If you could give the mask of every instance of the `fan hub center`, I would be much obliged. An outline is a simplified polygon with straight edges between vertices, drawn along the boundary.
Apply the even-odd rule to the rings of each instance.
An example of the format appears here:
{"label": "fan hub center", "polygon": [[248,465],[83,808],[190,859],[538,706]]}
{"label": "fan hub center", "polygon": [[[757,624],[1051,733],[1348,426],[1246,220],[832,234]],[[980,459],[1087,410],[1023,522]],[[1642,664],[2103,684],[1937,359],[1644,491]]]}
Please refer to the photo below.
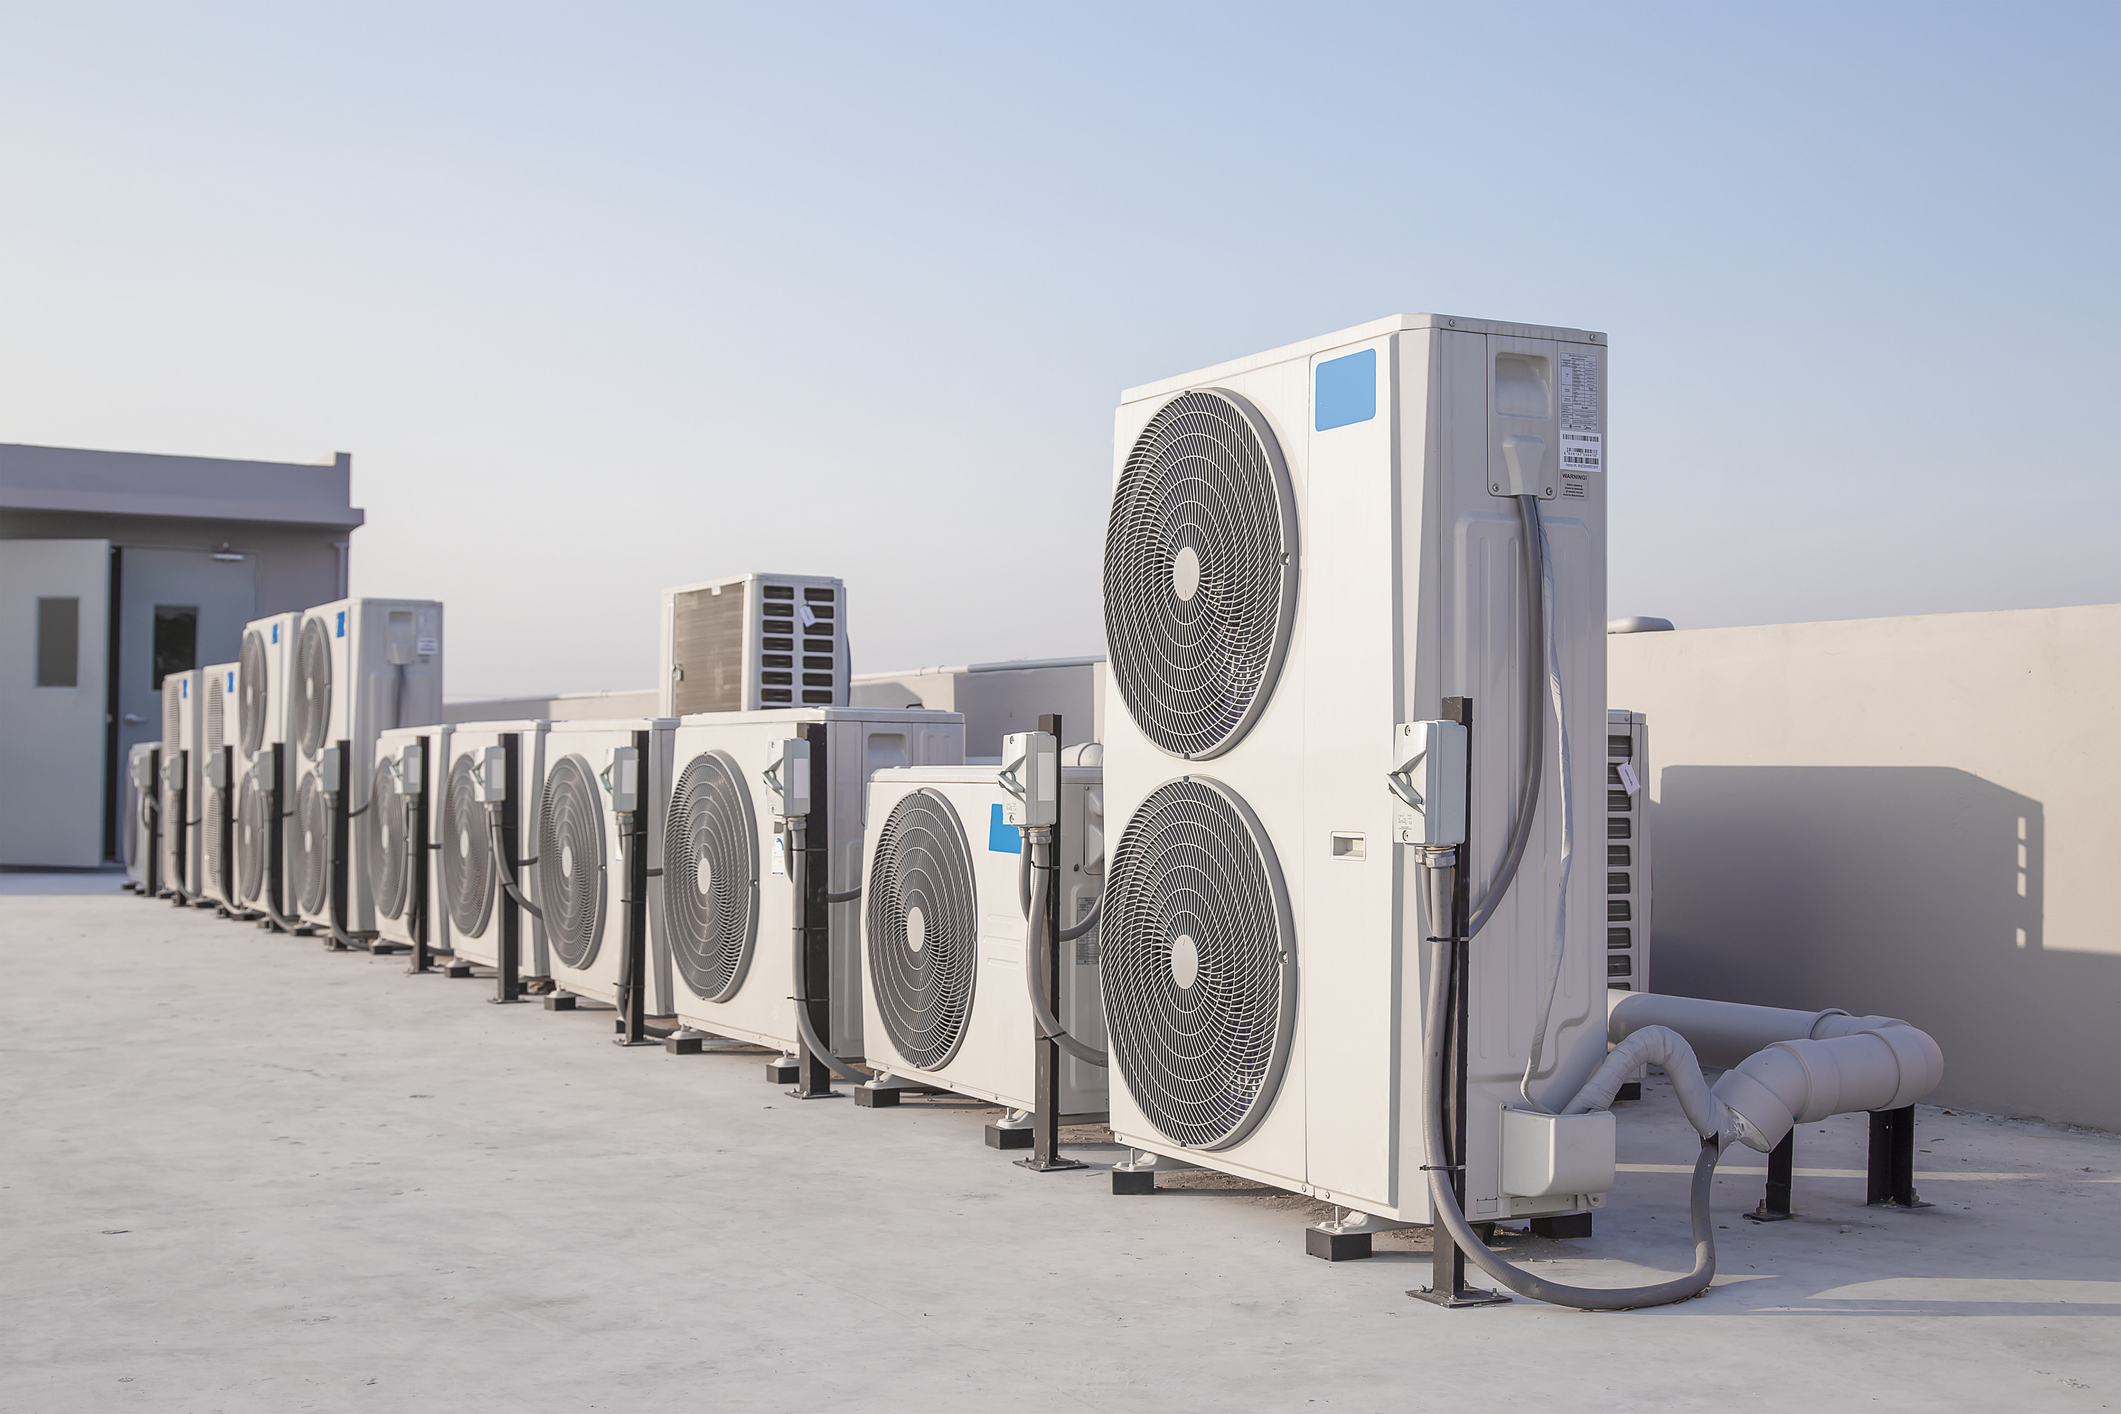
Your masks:
{"label": "fan hub center", "polygon": [[1197,979],[1199,971],[1199,948],[1193,936],[1181,933],[1172,941],[1170,967],[1173,982],[1182,990],[1190,989]]}
{"label": "fan hub center", "polygon": [[1174,557],[1171,574],[1173,592],[1182,603],[1190,603],[1199,589],[1201,578],[1201,563],[1199,553],[1194,546],[1189,544],[1181,547]]}
{"label": "fan hub center", "polygon": [[713,864],[704,850],[696,856],[695,882],[698,893],[704,897],[711,895],[713,884]]}
{"label": "fan hub center", "polygon": [[564,844],[561,850],[560,863],[563,876],[572,878],[574,874],[574,854],[571,844]]}
{"label": "fan hub center", "polygon": [[925,947],[925,916],[923,910],[917,905],[908,908],[905,918],[905,926],[908,945],[914,952],[919,952]]}

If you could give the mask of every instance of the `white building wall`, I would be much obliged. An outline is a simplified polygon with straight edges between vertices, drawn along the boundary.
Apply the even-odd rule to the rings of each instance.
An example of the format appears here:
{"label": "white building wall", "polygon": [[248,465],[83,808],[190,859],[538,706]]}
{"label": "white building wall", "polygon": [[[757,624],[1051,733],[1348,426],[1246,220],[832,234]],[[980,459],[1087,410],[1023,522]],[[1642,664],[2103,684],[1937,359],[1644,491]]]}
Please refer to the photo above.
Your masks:
{"label": "white building wall", "polygon": [[1948,1072],[1937,1103],[2121,1130],[2121,604],[1610,636],[1608,701],[1647,713],[1657,735],[1650,788],[1657,840],[1655,941],[1658,991],[1795,1007],[1834,1007],[1899,1016],[1930,1031],[1944,1048]]}

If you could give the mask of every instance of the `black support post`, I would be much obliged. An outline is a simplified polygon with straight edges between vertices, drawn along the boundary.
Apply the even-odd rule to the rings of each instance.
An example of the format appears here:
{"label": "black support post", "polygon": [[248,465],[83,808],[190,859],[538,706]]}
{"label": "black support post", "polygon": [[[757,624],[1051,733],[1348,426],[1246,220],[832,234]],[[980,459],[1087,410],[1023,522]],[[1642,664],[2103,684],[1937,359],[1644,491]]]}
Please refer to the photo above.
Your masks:
{"label": "black support post", "polygon": [[[163,795],[161,773],[161,750],[158,746],[150,752],[151,790],[143,793],[140,807],[147,819],[146,868],[141,892],[143,897],[152,899],[160,896],[162,867],[161,851]],[[147,798],[152,795],[152,809]]]}
{"label": "black support post", "polygon": [[[805,997],[796,999],[794,1005],[806,1007],[815,1034],[827,1047],[834,1044],[831,1016],[831,973],[830,906],[824,901],[829,889],[829,843],[831,835],[828,744],[829,723],[802,723],[798,732],[810,745],[810,809],[805,830],[802,896],[795,901],[803,916],[803,972]],[[791,1094],[803,1099],[833,1097],[831,1070],[797,1037],[798,1074]]]}
{"label": "black support post", "polygon": [[1793,1127],[1770,1153],[1764,1194],[1756,1210],[1746,1216],[1758,1222],[1782,1221],[1792,1217],[1795,1127]]}
{"label": "black support post", "polygon": [[[1040,1173],[1083,1168],[1083,1163],[1061,1156],[1058,1135],[1060,1125],[1061,1051],[1057,1042],[1043,1034],[1034,1018],[1035,1067],[1032,1124],[1032,1156],[1015,1161],[1018,1165]],[[1058,808],[1050,842],[1046,847],[1050,879],[1045,891],[1045,909],[1038,918],[1027,920],[1026,967],[1039,967],[1044,973],[1048,996],[1057,1016],[1062,1012],[1059,933],[1063,880],[1059,868],[1062,832]],[[1036,729],[1052,737],[1056,749],[1055,786],[1057,803],[1059,796],[1059,753],[1062,736],[1062,717],[1057,714],[1042,714]],[[1021,847],[1033,848],[1027,838]]]}
{"label": "black support post", "polygon": [[412,944],[408,973],[415,975],[431,970],[431,877],[433,863],[430,859],[429,821],[434,807],[432,792],[435,775],[433,759],[434,739],[423,735],[419,740],[421,769],[417,797],[407,824],[407,853],[413,875],[408,881]]}
{"label": "black support post", "polygon": [[659,1045],[661,1037],[650,1034],[646,1022],[646,894],[647,820],[649,816],[649,741],[647,733],[634,733],[636,753],[635,809],[621,817],[619,824],[626,842],[622,850],[624,877],[621,891],[623,952],[620,983],[617,991],[618,1031],[615,1044],[630,1046]]}
{"label": "black support post", "polygon": [[1867,1204],[1910,1208],[1931,1206],[1918,1199],[1913,1180],[1913,1158],[1915,1150],[1915,1108],[1908,1106],[1897,1110],[1873,1112],[1869,1116],[1870,1130]]}
{"label": "black support post", "polygon": [[236,878],[237,874],[234,844],[234,821],[238,795],[236,778],[233,767],[234,746],[224,745],[221,749],[223,788],[223,808],[216,826],[218,837],[218,856],[221,862],[220,878],[214,881],[224,912],[233,915],[243,912],[237,897]]}
{"label": "black support post", "polygon": [[348,899],[350,836],[350,799],[352,792],[353,768],[349,742],[343,740],[336,743],[339,754],[339,789],[331,795],[332,809],[329,831],[330,835],[331,863],[326,912],[332,926],[326,929],[324,946],[329,950],[345,950],[339,936],[350,937]]}
{"label": "black support post", "polygon": [[496,1004],[510,1004],[522,999],[520,967],[521,910],[510,890],[501,882],[503,877],[520,880],[520,788],[523,777],[519,767],[520,739],[517,733],[502,733],[499,738],[504,754],[504,792],[500,807],[500,827],[498,832],[495,888],[500,911],[495,994],[489,1000]]}
{"label": "black support post", "polygon": [[180,783],[172,792],[173,818],[165,822],[171,830],[171,862],[174,878],[167,883],[174,903],[181,905],[187,902],[188,868],[187,848],[190,842],[188,825],[189,793],[189,752],[181,749],[178,753]]}

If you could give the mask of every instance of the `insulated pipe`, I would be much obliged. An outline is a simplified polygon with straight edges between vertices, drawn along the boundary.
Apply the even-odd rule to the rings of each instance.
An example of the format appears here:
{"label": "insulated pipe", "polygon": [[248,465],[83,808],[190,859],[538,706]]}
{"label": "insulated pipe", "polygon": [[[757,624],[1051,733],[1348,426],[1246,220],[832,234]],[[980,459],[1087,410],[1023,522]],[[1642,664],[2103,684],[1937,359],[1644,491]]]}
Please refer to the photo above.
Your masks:
{"label": "insulated pipe", "polygon": [[1536,496],[1516,497],[1522,532],[1526,629],[1523,656],[1525,665],[1523,743],[1525,771],[1500,863],[1484,894],[1470,906],[1465,939],[1476,937],[1502,901],[1516,875],[1531,832],[1540,794],[1544,764],[1544,728],[1547,667],[1544,652],[1544,572],[1541,528]]}
{"label": "insulated pipe", "polygon": [[503,846],[503,836],[500,818],[501,802],[487,802],[489,820],[490,842],[500,881],[508,897],[533,918],[543,921],[544,916],[541,909],[529,901],[521,891],[514,876],[507,850]]}
{"label": "insulated pipe", "polygon": [[[1087,1064],[1100,1067],[1109,1067],[1109,1053],[1089,1046],[1068,1032],[1059,1019],[1045,991],[1046,971],[1041,935],[1044,931],[1050,885],[1049,880],[1056,872],[1050,858],[1053,847],[1050,840],[1026,843],[1027,854],[1049,856],[1043,863],[1034,858],[1032,890],[1026,937],[1025,972],[1030,1003],[1040,1031],[1071,1056]],[[1025,831],[1027,835],[1050,832]]]}
{"label": "insulated pipe", "polygon": [[1829,1039],[1907,1025],[1903,1020],[1878,1016],[1855,1017],[1837,1009],[1810,1012],[1649,993],[1610,991],[1608,995],[1609,1040],[1617,1044],[1646,1026],[1664,1026],[1684,1036],[1702,1066],[1726,1070],[1767,1047],[1786,1041]]}

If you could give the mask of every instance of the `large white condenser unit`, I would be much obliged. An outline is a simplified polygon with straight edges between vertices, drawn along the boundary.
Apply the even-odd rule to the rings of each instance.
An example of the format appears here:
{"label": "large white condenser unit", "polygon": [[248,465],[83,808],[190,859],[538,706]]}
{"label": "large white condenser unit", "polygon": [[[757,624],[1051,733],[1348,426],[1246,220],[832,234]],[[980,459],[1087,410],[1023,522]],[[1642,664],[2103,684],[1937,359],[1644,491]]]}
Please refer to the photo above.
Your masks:
{"label": "large white condenser unit", "polygon": [[356,824],[368,805],[376,738],[384,729],[439,723],[443,714],[443,606],[427,600],[354,598],[317,606],[303,614],[293,666],[292,734],[297,745],[288,854],[293,861],[294,903],[301,919],[344,945],[365,943],[376,932],[368,860],[368,830]]}
{"label": "large white condenser unit", "polygon": [[[1504,1113],[1570,1098],[1606,1053],[1600,870],[1565,865],[1562,800],[1570,801],[1578,854],[1601,838],[1605,659],[1604,340],[1586,331],[1424,315],[1395,317],[1129,390],[1119,408],[1103,580],[1109,674],[1103,787],[1112,849],[1102,923],[1113,1133],[1143,1156],[1132,1169],[1204,1165],[1326,1200],[1374,1219],[1426,1224],[1424,1005],[1438,927],[1422,905],[1420,748],[1437,723],[1470,717],[1471,836],[1463,854],[1472,907],[1470,1061],[1461,1156],[1469,1220],[1577,1212],[1600,1204],[1612,1155],[1537,1176],[1533,1154],[1505,1176]],[[1575,757],[1561,785],[1552,725],[1526,750],[1558,696]],[[1519,800],[1535,799],[1514,875],[1508,864]]]}
{"label": "large white condenser unit", "polygon": [[660,644],[660,715],[667,717],[800,706],[846,706],[849,700],[849,658],[845,588],[839,578],[754,573],[663,590]]}
{"label": "large white condenser unit", "polygon": [[534,897],[543,920],[553,984],[561,992],[627,1008],[621,985],[630,982],[638,999],[647,981],[649,844],[662,816],[650,771],[657,760],[666,759],[671,724],[666,718],[551,722],[545,735],[546,762],[528,851],[536,856]]}
{"label": "large white condenser unit", "polygon": [[245,760],[243,778],[236,789],[234,829],[238,904],[284,924],[291,905],[286,869],[287,814],[292,801],[294,752],[291,731],[294,675],[292,665],[302,614],[288,611],[247,623],[237,665],[237,738]]}
{"label": "large white condenser unit", "polygon": [[812,869],[807,927],[826,933],[826,975],[808,980],[812,996],[829,989],[829,1019],[818,1038],[842,1058],[860,1058],[864,1046],[859,903],[851,894],[862,885],[864,831],[878,822],[866,813],[865,781],[877,769],[959,764],[963,756],[963,719],[959,714],[921,710],[801,708],[685,717],[676,722],[659,775],[667,785],[652,890],[659,930],[657,956],[668,959],[669,1001],[657,1005],[690,1029],[796,1052],[801,1039],[794,1006],[796,915],[785,843],[775,824],[791,769],[784,764],[785,742],[799,740],[810,753],[800,772],[810,800],[806,846],[825,866],[821,877]]}
{"label": "large white condenser unit", "polygon": [[[1035,1064],[1039,1029],[1027,989],[1028,861],[1020,831],[1004,819],[1011,798],[990,765],[879,770],[870,777],[867,859],[861,902],[866,1062],[884,1078],[915,1082],[1029,1111],[1037,1109]],[[1064,925],[1090,922],[1104,874],[1101,772],[1095,765],[1059,767],[1060,915]],[[1089,1049],[1105,1046],[1098,985],[1101,940],[1093,922],[1083,935],[1060,943],[1060,990],[1053,1009],[1063,1028]],[[1063,1052],[1059,1056],[1062,1117],[1096,1117],[1107,1109],[1106,1069]]]}
{"label": "large white condenser unit", "polygon": [[243,764],[237,708],[238,663],[225,663],[200,668],[198,688],[201,698],[200,748],[193,774],[198,801],[201,901],[229,910],[239,908],[234,824]]}
{"label": "large white condenser unit", "polygon": [[180,902],[189,902],[196,893],[200,866],[195,818],[199,802],[192,783],[201,741],[202,715],[196,710],[202,697],[199,671],[166,673],[162,686],[163,719],[160,758],[161,890]]}
{"label": "large white condenser unit", "polygon": [[441,910],[438,816],[441,794],[436,777],[447,749],[449,729],[446,725],[395,727],[379,732],[370,765],[369,805],[362,819],[376,931],[375,949],[396,948],[416,951],[441,947],[436,919]]}
{"label": "large white condenser unit", "polygon": [[543,922],[525,903],[536,909],[539,890],[536,838],[544,781],[548,722],[541,720],[462,723],[448,729],[446,774],[441,778],[437,835],[444,907],[437,911],[446,928],[446,944],[459,962],[501,968],[505,937],[514,930],[518,978],[550,976],[549,948]]}

